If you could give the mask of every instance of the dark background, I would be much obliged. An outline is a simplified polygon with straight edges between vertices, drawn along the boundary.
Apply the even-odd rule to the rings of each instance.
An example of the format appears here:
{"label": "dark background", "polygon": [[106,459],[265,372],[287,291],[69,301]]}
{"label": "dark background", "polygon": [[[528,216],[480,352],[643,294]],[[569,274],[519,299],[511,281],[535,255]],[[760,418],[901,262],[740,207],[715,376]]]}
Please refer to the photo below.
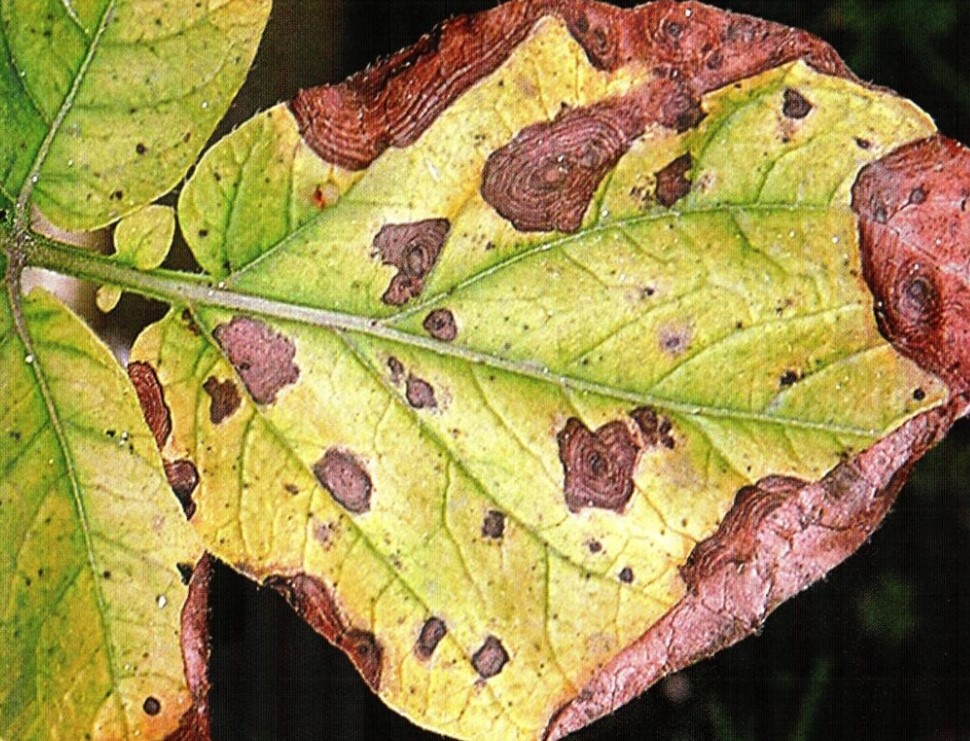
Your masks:
{"label": "dark background", "polygon": [[[920,464],[884,526],[860,552],[823,582],[777,610],[761,635],[665,681],[612,716],[573,736],[577,741],[603,739],[757,741],[827,739],[921,739],[970,741],[970,425],[963,423]],[[277,595],[221,568],[213,581],[212,713],[216,740],[435,739],[385,708],[367,689],[343,655],[310,630]],[[723,0],[721,6],[808,29],[832,43],[861,77],[893,88],[931,112],[944,134],[970,141],[970,52],[963,41],[970,37],[970,3],[965,0],[913,0],[814,2]],[[222,131],[280,100],[291,98],[298,88],[341,79],[376,58],[411,43],[445,17],[495,6],[482,0],[355,0],[314,2],[277,1],[255,66]]]}

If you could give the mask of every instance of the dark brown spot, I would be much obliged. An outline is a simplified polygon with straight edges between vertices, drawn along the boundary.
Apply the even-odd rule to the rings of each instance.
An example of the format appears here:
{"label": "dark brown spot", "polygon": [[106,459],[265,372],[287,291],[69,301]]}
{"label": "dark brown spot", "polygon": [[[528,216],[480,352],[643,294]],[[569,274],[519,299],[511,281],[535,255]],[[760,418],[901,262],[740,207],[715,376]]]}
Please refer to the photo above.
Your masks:
{"label": "dark brown spot", "polygon": [[335,448],[330,448],[313,466],[314,473],[319,482],[330,492],[334,499],[350,512],[357,514],[369,511],[372,492],[372,482],[369,474],[361,462],[351,453]]}
{"label": "dark brown spot", "polygon": [[140,142],[136,144],[136,153],[139,155],[143,155],[147,152],[147,148],[144,144]]}
{"label": "dark brown spot", "polygon": [[793,385],[801,379],[801,376],[798,371],[790,369],[785,371],[779,379],[779,383],[781,387],[789,387]]}
{"label": "dark brown spot", "polygon": [[864,138],[856,137],[855,140],[856,144],[860,149],[867,150],[871,149],[872,143],[870,140]]}
{"label": "dark brown spot", "polygon": [[576,512],[585,507],[590,507],[613,510],[619,512],[623,510],[633,493],[633,474],[639,449],[628,427],[620,421],[611,422],[592,432],[578,419],[570,418],[557,436],[559,447],[559,456],[564,468],[564,490],[567,505],[571,511]]}
{"label": "dark brown spot", "polygon": [[112,200],[121,201],[124,195],[123,191],[119,189],[111,193],[110,198]]}
{"label": "dark brown spot", "polygon": [[161,710],[161,704],[159,700],[151,695],[145,698],[142,707],[144,712],[150,716],[155,716],[159,714]]}
{"label": "dark brown spot", "polygon": [[210,376],[203,384],[203,389],[210,397],[210,421],[214,424],[219,424],[237,411],[241,404],[241,396],[235,383],[228,379],[221,381],[214,376]]}
{"label": "dark brown spot", "polygon": [[187,459],[181,459],[172,461],[163,461],[164,471],[169,484],[182,506],[186,518],[191,520],[196,510],[196,504],[191,497],[199,483],[199,474],[193,462]]}
{"label": "dark brown spot", "polygon": [[409,375],[406,382],[406,398],[410,406],[416,409],[422,409],[427,408],[432,409],[437,408],[437,404],[433,387],[426,381],[413,375]]}
{"label": "dark brown spot", "polygon": [[787,118],[796,119],[800,119],[805,118],[814,107],[801,93],[791,88],[784,90],[784,97],[782,112]]}
{"label": "dark brown spot", "polygon": [[689,193],[691,188],[691,181],[686,177],[693,164],[691,155],[687,153],[675,159],[655,174],[656,182],[656,200],[661,205],[668,208]]}
{"label": "dark brown spot", "polygon": [[390,356],[387,362],[387,366],[391,374],[391,381],[395,384],[399,383],[403,377],[405,370],[403,365],[395,356]]}
{"label": "dark brown spot", "polygon": [[418,658],[425,661],[431,657],[440,642],[447,633],[447,626],[441,618],[433,616],[426,621],[422,627],[414,648],[415,653]]}
{"label": "dark brown spot", "polygon": [[457,337],[457,327],[454,316],[450,310],[442,308],[434,310],[428,314],[422,324],[423,328],[434,338],[442,341],[451,342]]}
{"label": "dark brown spot", "polygon": [[347,625],[330,589],[319,578],[306,574],[298,574],[291,577],[272,576],[264,583],[280,592],[311,627],[346,652],[369,685],[375,692],[379,690],[382,670],[382,649],[373,633]]}
{"label": "dark brown spot", "polygon": [[212,333],[236,370],[253,399],[260,404],[274,404],[277,395],[283,388],[296,382],[301,374],[294,362],[295,346],[293,340],[276,331],[261,321],[246,317],[236,316],[228,323],[219,324]]}
{"label": "dark brown spot", "polygon": [[490,634],[472,657],[472,665],[482,679],[488,679],[500,673],[509,659],[509,656],[499,639]]}
{"label": "dark brown spot", "polygon": [[491,539],[500,539],[504,536],[505,522],[505,516],[502,512],[495,510],[489,510],[484,517],[481,532],[482,536]]}
{"label": "dark brown spot", "polygon": [[283,485],[285,491],[290,494],[294,496],[300,493],[299,487],[292,483],[286,483]]}
{"label": "dark brown spot", "polygon": [[383,264],[398,268],[398,272],[392,279],[382,298],[383,303],[399,307],[423,291],[426,278],[436,263],[450,230],[450,223],[447,219],[439,218],[404,224],[391,224],[383,226],[373,240],[374,254],[380,258]]}
{"label": "dark brown spot", "polygon": [[382,649],[373,633],[357,629],[350,629],[343,634],[340,645],[348,654],[360,673],[371,688],[375,691],[379,688],[382,669]]}
{"label": "dark brown spot", "polygon": [[632,569],[627,566],[622,569],[619,573],[619,580],[624,583],[628,584],[632,583],[634,579],[634,575]]}
{"label": "dark brown spot", "polygon": [[176,567],[179,573],[181,581],[183,585],[188,585],[194,572],[193,564],[181,562],[176,564]]}
{"label": "dark brown spot", "polygon": [[915,205],[920,205],[926,201],[926,191],[921,187],[916,187],[910,192],[909,203]]}
{"label": "dark brown spot", "polygon": [[921,388],[916,388],[913,393],[914,400],[919,401],[923,401],[926,397],[925,391]]}
{"label": "dark brown spot", "polygon": [[675,440],[671,434],[672,424],[669,418],[657,414],[656,410],[651,407],[640,407],[630,412],[630,416],[635,422],[639,430],[644,447],[651,448],[659,445],[672,450],[675,446]]}
{"label": "dark brown spot", "polygon": [[128,375],[134,387],[147,424],[153,435],[159,449],[164,447],[172,429],[170,411],[165,403],[163,390],[154,369],[150,364],[143,362],[133,362],[128,365],[127,369]]}
{"label": "dark brown spot", "polygon": [[602,552],[603,548],[602,544],[597,540],[591,539],[586,542],[586,545],[591,554],[597,554]]}
{"label": "dark brown spot", "polygon": [[613,101],[584,108],[564,109],[553,121],[534,124],[521,130],[509,143],[489,155],[482,176],[481,195],[500,215],[512,222],[517,230],[531,232],[558,231],[571,232],[578,229],[593,195],[606,173],[611,170],[644,128],[645,122],[634,101]]}

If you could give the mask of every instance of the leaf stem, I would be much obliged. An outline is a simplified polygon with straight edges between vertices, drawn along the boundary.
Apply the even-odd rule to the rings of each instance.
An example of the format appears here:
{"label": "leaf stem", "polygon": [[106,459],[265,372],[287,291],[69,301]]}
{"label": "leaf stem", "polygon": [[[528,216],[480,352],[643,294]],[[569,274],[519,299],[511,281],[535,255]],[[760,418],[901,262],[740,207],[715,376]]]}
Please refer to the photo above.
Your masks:
{"label": "leaf stem", "polygon": [[400,345],[418,348],[442,356],[539,380],[581,393],[601,396],[636,405],[652,405],[674,413],[746,420],[835,433],[869,437],[876,435],[879,431],[789,418],[765,413],[692,404],[657,396],[646,392],[626,390],[552,371],[536,362],[505,358],[488,352],[411,333],[389,325],[385,320],[338,312],[245,293],[213,281],[207,276],[162,269],[143,271],[116,262],[108,257],[68,247],[43,236],[35,235],[25,259],[25,265],[49,269],[101,284],[110,284],[174,306],[187,307],[205,306],[369,336]]}

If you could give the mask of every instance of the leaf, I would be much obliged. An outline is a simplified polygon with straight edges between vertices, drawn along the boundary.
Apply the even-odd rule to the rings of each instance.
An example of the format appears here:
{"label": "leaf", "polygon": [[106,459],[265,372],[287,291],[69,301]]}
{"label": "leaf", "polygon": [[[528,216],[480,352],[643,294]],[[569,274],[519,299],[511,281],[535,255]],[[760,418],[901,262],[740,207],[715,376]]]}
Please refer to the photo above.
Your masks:
{"label": "leaf", "polygon": [[20,0],[3,5],[0,38],[0,189],[12,200],[30,198],[55,225],[72,230],[102,226],[164,194],[179,180],[198,155],[247,73],[269,11],[269,0],[223,0],[129,3],[106,0],[85,3]]}
{"label": "leaf", "polygon": [[[120,220],[115,228],[114,235],[115,260],[144,271],[152,270],[162,264],[170,249],[175,232],[175,213],[171,207],[156,204],[145,207]],[[98,288],[96,296],[98,308],[105,313],[112,311],[117,305],[122,295],[121,289],[115,286],[103,285]]]}
{"label": "leaf", "polygon": [[[283,592],[310,624],[344,649],[383,699],[422,726],[460,738],[556,738],[615,708],[666,674],[755,631],[771,610],[852,553],[882,520],[907,469],[966,411],[967,364],[941,361],[963,316],[928,278],[898,299],[898,262],[875,252],[874,235],[903,206],[866,200],[865,183],[885,166],[889,183],[908,183],[924,169],[900,173],[890,152],[937,141],[931,120],[908,101],[856,81],[827,46],[803,33],[691,3],[657,3],[629,11],[583,2],[508,3],[488,13],[454,20],[426,40],[338,86],[313,89],[243,125],[208,152],[179,198],[179,221],[196,258],[218,284],[184,292],[185,302],[140,337],[132,355],[157,371],[173,426],[162,456],[191,472],[185,505],[208,548],[237,569]],[[935,349],[908,342],[928,317],[936,328]],[[900,304],[910,322],[894,334],[891,315]],[[966,284],[953,277],[945,296],[966,297]],[[966,150],[950,148],[945,161],[962,161]],[[886,269],[888,289],[869,289]]]}
{"label": "leaf", "polygon": [[180,640],[193,632],[181,627],[180,611],[189,590],[182,582],[201,555],[201,547],[173,497],[163,475],[153,439],[140,414],[135,395],[109,352],[82,323],[45,292],[36,290],[15,306],[5,294],[0,310],[0,430],[0,541],[5,544],[0,570],[0,665],[6,668],[0,687],[0,736],[12,739],[81,738],[163,738],[194,717],[193,699],[183,666]]}

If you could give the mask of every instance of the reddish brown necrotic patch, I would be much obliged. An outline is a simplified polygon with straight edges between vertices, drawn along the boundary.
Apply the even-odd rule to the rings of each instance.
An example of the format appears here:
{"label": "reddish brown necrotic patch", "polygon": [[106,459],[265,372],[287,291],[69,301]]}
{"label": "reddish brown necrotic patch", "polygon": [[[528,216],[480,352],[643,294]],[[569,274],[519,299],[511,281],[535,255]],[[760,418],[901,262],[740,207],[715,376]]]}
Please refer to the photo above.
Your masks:
{"label": "reddish brown necrotic patch", "polygon": [[457,336],[457,327],[453,313],[447,309],[441,308],[434,310],[428,314],[422,324],[423,328],[427,331],[429,335],[436,339],[447,342],[453,341]]}
{"label": "reddish brown necrotic patch", "polygon": [[391,224],[383,226],[373,240],[374,254],[380,258],[383,264],[398,268],[398,272],[392,279],[381,300],[390,305],[400,306],[421,293],[425,284],[425,280],[437,261],[450,229],[450,223],[447,219],[440,218],[405,224]]}
{"label": "reddish brown necrotic patch", "polygon": [[881,332],[899,351],[928,371],[945,380],[952,392],[970,389],[970,253],[970,214],[965,210],[970,199],[970,152],[962,145],[941,135],[905,146],[864,168],[852,190],[852,206],[859,218],[863,274],[875,299],[875,316]]}
{"label": "reddish brown necrotic patch", "polygon": [[197,468],[191,460],[185,459],[180,459],[172,461],[167,460],[163,461],[164,471],[168,482],[180,503],[187,519],[191,519],[196,511],[196,505],[192,496],[199,483],[199,476]]}
{"label": "reddish brown necrotic patch", "polygon": [[472,657],[471,663],[482,679],[488,679],[500,673],[509,660],[509,655],[499,639],[490,634]]}
{"label": "reddish brown necrotic patch", "polygon": [[560,460],[564,468],[564,489],[567,506],[574,513],[586,507],[605,509],[622,512],[633,494],[633,475],[640,447],[625,423],[618,421],[611,422],[592,432],[578,419],[570,418],[557,436]]}
{"label": "reddish brown necrotic patch", "polygon": [[543,738],[550,740],[560,738],[621,706],[662,678],[759,630],[768,614],[786,600],[826,574],[865,542],[883,519],[913,464],[944,435],[956,418],[968,412],[966,399],[952,396],[950,403],[915,417],[864,452],[839,465],[819,482],[809,483],[774,475],[742,489],[715,534],[695,547],[682,571],[688,594],[645,633],[598,671],[573,699],[552,716]]}
{"label": "reddish brown necrotic patch", "polygon": [[277,394],[285,387],[298,381],[300,371],[293,361],[295,354],[295,345],[292,340],[260,321],[248,317],[236,316],[230,322],[218,325],[212,334],[238,373],[251,396],[258,404],[270,404],[275,402]]}
{"label": "reddish brown necrotic patch", "polygon": [[453,18],[409,48],[380,61],[342,83],[301,91],[290,105],[304,139],[324,160],[352,170],[364,169],[389,147],[404,147],[417,140],[436,118],[470,87],[496,70],[544,16],[559,16],[594,67],[612,71],[633,63],[649,67],[663,83],[665,92],[642,97],[640,107],[646,118],[680,129],[695,125],[701,112],[697,103],[704,93],[800,58],[819,71],[851,78],[851,74],[829,45],[805,32],[750,17],[737,15],[698,3],[661,0],[624,10],[606,4],[572,0],[513,0],[487,12]]}
{"label": "reddish brown necrotic patch", "polygon": [[159,449],[163,448],[171,433],[172,426],[170,411],[164,400],[164,394],[156,373],[154,369],[150,364],[143,362],[133,362],[128,365],[127,369],[128,375],[134,387],[147,424],[153,435]]}
{"label": "reddish brown necrotic patch", "polygon": [[211,375],[203,384],[203,390],[210,396],[210,421],[214,424],[219,424],[237,411],[241,404],[241,396],[235,383],[228,379],[221,381]]}
{"label": "reddish brown necrotic patch", "polygon": [[789,88],[784,91],[783,98],[783,106],[782,110],[785,117],[793,119],[801,119],[807,117],[814,107],[799,91]]}
{"label": "reddish brown necrotic patch", "polygon": [[405,396],[409,405],[416,409],[432,409],[437,408],[437,404],[433,387],[426,381],[413,375],[409,375],[406,382]]}
{"label": "reddish brown necrotic patch", "polygon": [[308,624],[347,654],[373,691],[379,692],[382,672],[383,649],[373,633],[348,625],[330,589],[318,578],[304,573],[289,577],[275,576],[266,580],[266,584],[280,592]]}
{"label": "reddish brown necrotic patch", "polygon": [[182,609],[180,639],[185,677],[192,699],[192,705],[181,715],[178,729],[167,737],[168,741],[207,741],[211,740],[209,713],[209,694],[210,686],[208,672],[210,650],[209,641],[210,632],[208,624],[210,583],[214,566],[212,556],[204,555],[195,567],[185,564],[191,575],[188,581],[188,596]]}
{"label": "reddish brown necrotic patch", "polygon": [[422,660],[426,660],[430,658],[436,649],[438,645],[447,633],[447,626],[441,618],[433,616],[424,623],[414,647],[415,655]]}
{"label": "reddish brown necrotic patch", "polygon": [[329,448],[313,467],[313,471],[320,484],[328,490],[334,499],[350,512],[359,514],[369,511],[371,502],[372,488],[372,481],[365,467],[352,453],[336,448]]}
{"label": "reddish brown necrotic patch", "polygon": [[659,204],[667,208],[671,207],[679,200],[688,194],[691,188],[691,181],[686,177],[693,164],[690,153],[678,157],[655,174],[656,182],[656,199]]}
{"label": "reddish brown necrotic patch", "polygon": [[645,120],[634,105],[610,102],[589,107],[563,110],[552,122],[535,124],[522,130],[506,145],[492,153],[487,160],[482,177],[481,192],[483,199],[520,231],[574,231],[578,229],[594,192],[607,172],[613,168],[632,142],[644,130]]}

